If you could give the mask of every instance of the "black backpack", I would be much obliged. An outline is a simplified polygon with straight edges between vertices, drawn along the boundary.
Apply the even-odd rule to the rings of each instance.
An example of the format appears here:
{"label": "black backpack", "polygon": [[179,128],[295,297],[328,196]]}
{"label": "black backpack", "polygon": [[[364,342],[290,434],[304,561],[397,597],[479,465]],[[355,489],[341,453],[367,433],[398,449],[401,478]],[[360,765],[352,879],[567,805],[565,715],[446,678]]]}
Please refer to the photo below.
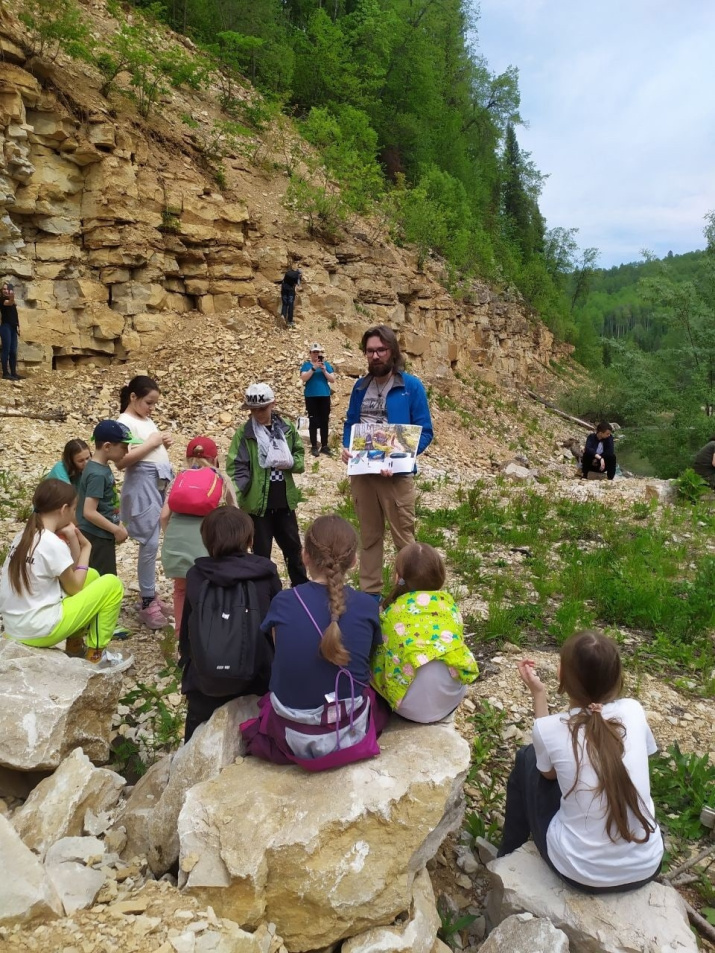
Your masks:
{"label": "black backpack", "polygon": [[207,695],[217,697],[251,693],[261,694],[266,691],[274,652],[271,640],[259,629],[262,618],[255,586],[251,581],[240,581],[234,586],[224,588],[205,580],[202,584],[196,606],[192,608],[188,626],[192,665],[200,691]]}

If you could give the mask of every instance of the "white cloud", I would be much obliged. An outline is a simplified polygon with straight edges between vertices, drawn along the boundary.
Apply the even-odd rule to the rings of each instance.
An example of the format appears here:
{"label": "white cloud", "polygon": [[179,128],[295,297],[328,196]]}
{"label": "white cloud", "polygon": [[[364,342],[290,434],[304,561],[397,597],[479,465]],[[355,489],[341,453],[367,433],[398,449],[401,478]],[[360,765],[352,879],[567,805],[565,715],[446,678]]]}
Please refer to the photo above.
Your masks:
{"label": "white cloud", "polygon": [[511,65],[519,67],[523,117],[530,127],[518,130],[519,141],[542,172],[549,174],[542,196],[542,209],[550,226],[578,227],[580,244],[599,247],[604,265],[637,259],[643,246],[662,254],[703,247],[703,215],[715,206],[713,155],[715,140],[715,101],[712,94],[712,62],[715,45],[715,5],[701,0],[600,0],[596,5],[577,0],[482,0],[479,27],[479,50],[497,73]]}

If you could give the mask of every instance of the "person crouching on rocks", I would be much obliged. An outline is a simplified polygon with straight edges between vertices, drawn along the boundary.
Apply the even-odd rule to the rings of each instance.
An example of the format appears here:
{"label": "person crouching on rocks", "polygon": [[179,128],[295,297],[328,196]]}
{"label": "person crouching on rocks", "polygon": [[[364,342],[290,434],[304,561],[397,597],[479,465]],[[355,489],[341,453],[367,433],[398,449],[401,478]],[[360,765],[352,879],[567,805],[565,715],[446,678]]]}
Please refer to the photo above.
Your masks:
{"label": "person crouching on rocks", "polygon": [[456,709],[466,692],[466,684],[473,682],[479,674],[476,660],[463,640],[463,627],[461,615],[451,595],[442,590],[446,577],[446,569],[441,555],[431,545],[415,542],[401,549],[395,560],[395,586],[383,605],[381,616],[382,642],[372,658],[372,680],[375,688],[401,717],[420,723],[436,722],[446,717]]}
{"label": "person crouching on rocks", "polygon": [[569,638],[561,648],[558,691],[568,696],[568,713],[549,715],[546,690],[529,659],[518,662],[518,673],[532,695],[534,711],[533,743],[519,750],[508,782],[503,841],[498,856],[508,855],[526,843],[530,833],[543,860],[569,885],[589,893],[635,890],[654,879],[660,871],[664,849],[650,792],[648,757],[658,750],[641,705],[633,699],[619,698],[622,685],[621,661],[616,643],[599,632],[586,630]]}
{"label": "person crouching on rocks", "polygon": [[67,639],[67,654],[83,656],[102,670],[122,671],[130,666],[134,659],[106,650],[115,629],[121,606],[124,588],[117,575],[100,575],[88,566],[91,544],[74,524],[77,493],[72,485],[56,479],[46,479],[39,484],[33,496],[33,511],[23,531],[14,538],[0,576],[0,609],[7,636],[31,647],[52,647]]}
{"label": "person crouching on rocks", "polygon": [[377,603],[370,596],[346,585],[346,573],[356,565],[358,541],[356,532],[348,522],[335,514],[318,517],[305,534],[304,560],[312,581],[276,595],[261,628],[273,635],[275,650],[269,693],[260,700],[260,716],[240,725],[249,754],[279,764],[296,763],[309,770],[320,770],[379,754],[375,741],[388,719],[389,709],[369,686],[371,654],[381,642]]}
{"label": "person crouching on rocks", "polygon": [[586,479],[591,471],[606,473],[609,481],[614,479],[616,468],[616,458],[611,427],[608,422],[602,422],[597,425],[595,433],[588,434],[581,462],[582,477]]}

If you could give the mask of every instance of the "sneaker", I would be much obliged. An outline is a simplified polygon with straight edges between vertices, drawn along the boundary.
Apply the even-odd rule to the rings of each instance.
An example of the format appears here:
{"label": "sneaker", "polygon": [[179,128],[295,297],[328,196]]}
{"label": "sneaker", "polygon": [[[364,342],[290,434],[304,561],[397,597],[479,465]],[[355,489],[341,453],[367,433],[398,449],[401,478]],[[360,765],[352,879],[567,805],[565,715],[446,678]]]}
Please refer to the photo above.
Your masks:
{"label": "sneaker", "polygon": [[159,602],[155,599],[148,607],[140,609],[138,615],[140,622],[153,630],[164,628],[169,623],[161,609]]}
{"label": "sneaker", "polygon": [[5,380],[14,380],[13,376],[8,373],[3,373],[2,375],[2,379]]}
{"label": "sneaker", "polygon": [[121,640],[126,640],[130,635],[130,631],[122,626],[117,626],[113,632],[112,639]]}
{"label": "sneaker", "polygon": [[321,451],[316,447],[312,447],[311,450],[311,455],[315,457],[319,456]]}
{"label": "sneaker", "polygon": [[321,448],[320,453],[328,456],[331,457],[333,456],[333,451],[330,447],[326,446]]}
{"label": "sneaker", "polygon": [[[160,611],[166,618],[173,617],[174,613],[173,606],[166,602],[155,596],[153,602],[158,604]],[[142,610],[142,601],[141,599],[135,604],[138,612]]]}
{"label": "sneaker", "polygon": [[26,378],[25,376],[21,375],[15,373],[15,374],[10,375],[10,379],[17,381],[25,380]]}
{"label": "sneaker", "polygon": [[99,660],[95,664],[98,671],[106,673],[113,672],[122,672],[129,668],[134,662],[134,658],[131,654],[125,656],[118,652],[111,652],[106,649],[101,652]]}

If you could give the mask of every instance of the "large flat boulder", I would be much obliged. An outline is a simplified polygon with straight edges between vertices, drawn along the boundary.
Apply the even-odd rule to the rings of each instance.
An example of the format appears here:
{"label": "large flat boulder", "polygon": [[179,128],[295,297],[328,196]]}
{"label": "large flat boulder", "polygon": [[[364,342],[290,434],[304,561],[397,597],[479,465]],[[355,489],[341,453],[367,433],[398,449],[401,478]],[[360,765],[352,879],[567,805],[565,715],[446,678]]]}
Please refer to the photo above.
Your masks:
{"label": "large flat boulder", "polygon": [[494,926],[516,913],[528,912],[539,918],[545,918],[568,936],[571,953],[633,953],[640,950],[649,953],[697,953],[697,943],[689,927],[687,915],[683,902],[675,889],[655,882],[632,892],[595,895],[586,894],[570,888],[554,874],[541,858],[532,842],[513,853],[487,864],[495,882],[487,903],[488,919]]}
{"label": "large flat boulder", "polygon": [[81,747],[93,762],[102,763],[108,761],[111,736],[111,720],[122,690],[122,673],[102,673],[85,660],[69,658],[58,650],[30,648],[7,639],[0,639],[0,727],[0,766],[19,771],[53,771],[73,749]]}
{"label": "large flat boulder", "polygon": [[529,913],[520,913],[507,918],[495,928],[480,948],[480,953],[569,953],[569,941],[565,933],[555,928],[549,920],[535,917]]}
{"label": "large flat boulder", "polygon": [[108,769],[94,767],[80,749],[75,749],[52,775],[39,783],[25,802],[14,814],[12,820],[13,825],[25,844],[34,851],[44,857],[51,845],[64,837],[78,837],[84,833],[85,816],[91,811],[95,816],[114,807],[126,782],[122,776]]}
{"label": "large flat boulder", "polygon": [[177,823],[180,842],[180,885],[221,914],[249,929],[272,920],[291,951],[315,950],[378,925],[389,924],[411,907],[415,877],[435,853],[445,836],[460,825],[463,811],[462,785],[469,765],[469,746],[450,725],[420,726],[400,722],[381,737],[380,757],[325,774],[311,775],[294,766],[275,766],[249,757],[224,769],[216,779],[194,786],[187,794]]}

